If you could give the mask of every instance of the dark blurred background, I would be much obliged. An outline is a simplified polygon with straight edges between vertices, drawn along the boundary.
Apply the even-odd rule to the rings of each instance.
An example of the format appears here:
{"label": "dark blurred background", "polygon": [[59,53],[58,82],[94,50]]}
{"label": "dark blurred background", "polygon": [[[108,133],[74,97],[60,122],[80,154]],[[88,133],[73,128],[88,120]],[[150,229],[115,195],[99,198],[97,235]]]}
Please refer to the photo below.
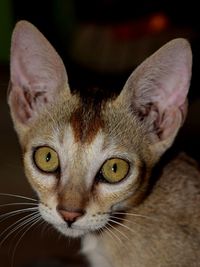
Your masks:
{"label": "dark blurred background", "polygon": [[[9,76],[9,55],[11,32],[16,22],[23,19],[30,21],[43,33],[56,49],[64,61],[68,72],[70,85],[73,90],[79,90],[83,92],[89,89],[99,88],[108,93],[119,92],[130,74],[136,66],[166,42],[174,38],[181,37],[187,38],[191,43],[194,57],[193,74],[189,96],[190,109],[187,120],[178,137],[174,146],[178,150],[184,150],[199,161],[200,159],[199,153],[200,147],[199,137],[200,129],[200,92],[199,88],[200,56],[200,30],[198,1],[180,1],[176,0],[150,1],[113,0],[89,1],[52,0],[46,1],[31,0],[27,1],[23,0],[0,0],[0,133],[0,192],[20,194],[28,196],[34,196],[24,176],[21,163],[20,152],[16,136],[13,130],[6,101],[6,93]],[[15,253],[14,267],[34,267],[38,266],[57,267],[65,266],[66,262],[73,262],[74,266],[79,266],[79,258],[76,253],[79,243],[71,241],[71,246],[66,239],[57,240],[58,234],[53,231],[45,233],[41,237],[39,227],[35,231],[31,231],[24,237]],[[17,238],[3,242],[0,248],[0,266],[6,267],[11,265],[11,258]],[[7,233],[2,234],[6,226],[11,225],[11,221],[2,223],[0,218],[0,243]],[[14,202],[12,198],[0,196],[0,204]],[[0,216],[5,210],[0,206]],[[74,258],[70,255],[76,254]]]}

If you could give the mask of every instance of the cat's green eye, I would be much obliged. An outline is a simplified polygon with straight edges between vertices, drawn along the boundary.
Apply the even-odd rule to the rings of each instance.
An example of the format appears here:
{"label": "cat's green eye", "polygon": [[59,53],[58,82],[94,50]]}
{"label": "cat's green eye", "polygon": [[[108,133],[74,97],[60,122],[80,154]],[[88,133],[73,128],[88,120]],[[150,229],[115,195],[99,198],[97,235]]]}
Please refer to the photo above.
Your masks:
{"label": "cat's green eye", "polygon": [[128,162],[122,159],[118,158],[111,158],[104,163],[101,169],[101,173],[106,181],[110,183],[116,183],[120,181],[126,177],[129,171],[129,166]]}
{"label": "cat's green eye", "polygon": [[35,151],[34,156],[34,161],[37,167],[41,170],[45,172],[54,172],[58,169],[59,165],[59,159],[57,154],[52,148],[45,146],[44,147],[40,147]]}

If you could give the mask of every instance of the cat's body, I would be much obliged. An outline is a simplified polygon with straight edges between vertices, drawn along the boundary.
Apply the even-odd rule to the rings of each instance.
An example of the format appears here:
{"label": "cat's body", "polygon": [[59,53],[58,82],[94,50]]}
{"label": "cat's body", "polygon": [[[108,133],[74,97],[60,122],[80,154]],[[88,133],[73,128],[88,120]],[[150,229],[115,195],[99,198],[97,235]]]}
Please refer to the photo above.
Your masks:
{"label": "cat's body", "polygon": [[26,175],[38,195],[40,202],[39,209],[43,218],[66,236],[83,237],[83,251],[88,255],[93,267],[145,267],[200,266],[200,229],[199,225],[200,209],[199,201],[200,183],[200,175],[194,162],[185,156],[179,156],[157,171],[157,163],[162,155],[172,144],[179,128],[183,123],[187,109],[187,94],[190,82],[192,57],[190,47],[187,41],[183,39],[174,40],[167,44],[136,69],[127,82],[120,95],[115,98],[105,101],[86,99],[70,92],[64,65],[55,51],[39,31],[27,22],[20,22],[16,27],[12,38],[11,59],[11,81],[9,95],[9,105],[22,148]]}
{"label": "cat's body", "polygon": [[[95,245],[93,250],[88,247],[86,255],[88,255],[95,267],[107,266],[124,267],[128,266],[141,267],[169,266],[172,267],[191,267],[200,266],[200,205],[200,176],[197,164],[190,158],[184,154],[180,154],[163,168],[156,183],[151,192],[142,204],[129,210],[126,218],[131,222],[125,222],[125,226],[131,229],[127,229],[122,226],[113,231],[121,240],[114,240],[111,236],[106,233],[99,237],[91,236],[91,240]],[[88,241],[86,236],[86,244]],[[106,261],[107,265],[103,262]]]}

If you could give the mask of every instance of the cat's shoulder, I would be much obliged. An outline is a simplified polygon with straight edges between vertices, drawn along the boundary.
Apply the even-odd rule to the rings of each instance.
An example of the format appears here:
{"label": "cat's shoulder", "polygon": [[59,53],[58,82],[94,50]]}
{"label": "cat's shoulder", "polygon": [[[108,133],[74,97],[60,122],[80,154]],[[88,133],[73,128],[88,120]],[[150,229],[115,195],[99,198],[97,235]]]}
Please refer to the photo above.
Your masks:
{"label": "cat's shoulder", "polygon": [[192,217],[196,217],[200,218],[200,170],[198,162],[189,156],[184,153],[180,153],[180,154],[167,163],[162,169],[149,197],[149,205],[157,208],[162,214],[166,214],[175,218],[180,215],[187,220]]}
{"label": "cat's shoulder", "polygon": [[194,159],[183,152],[181,152],[175,157],[171,160],[163,167],[163,171],[162,175],[164,179],[161,179],[169,183],[170,179],[172,181],[170,182],[178,180],[180,182],[186,180],[189,182],[195,181],[200,184],[200,166],[198,162]]}

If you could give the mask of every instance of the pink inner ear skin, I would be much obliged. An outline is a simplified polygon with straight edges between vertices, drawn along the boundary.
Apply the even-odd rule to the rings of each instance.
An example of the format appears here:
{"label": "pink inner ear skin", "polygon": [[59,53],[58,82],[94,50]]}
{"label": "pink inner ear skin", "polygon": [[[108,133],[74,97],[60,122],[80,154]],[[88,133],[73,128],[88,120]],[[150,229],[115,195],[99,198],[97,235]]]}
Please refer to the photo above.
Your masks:
{"label": "pink inner ear skin", "polygon": [[160,131],[159,136],[161,140],[163,140],[167,139],[171,136],[173,136],[173,133],[176,133],[181,125],[183,124],[187,111],[187,100],[182,106],[176,107],[173,106],[166,109],[162,117],[162,120],[159,127],[160,129]]}
{"label": "pink inner ear skin", "polygon": [[180,39],[173,40],[165,45],[142,63],[130,76],[117,100],[123,105],[130,107],[130,111],[134,106],[134,110],[146,129],[153,147],[153,143],[160,155],[171,145],[177,133],[185,118],[187,110],[187,95],[190,83],[192,66],[192,55],[190,46],[186,39]]}
{"label": "pink inner ear skin", "polygon": [[[12,113],[16,118],[16,124],[18,119],[20,123],[26,124],[39,116],[42,108],[46,105],[54,100],[61,90],[69,90],[66,71],[62,60],[55,50],[43,35],[31,24],[25,21],[17,23],[12,36],[11,55],[11,89],[9,95],[9,102]],[[70,92],[68,92],[69,96]]]}
{"label": "pink inner ear skin", "polygon": [[10,95],[10,99],[9,102],[12,103],[12,109],[15,115],[21,122],[25,124],[31,118],[32,114],[33,111],[32,111],[30,106],[28,102],[25,97],[25,96],[23,92],[19,87],[15,87]]}
{"label": "pink inner ear skin", "polygon": [[20,86],[29,87],[37,89],[39,87],[44,89],[44,87],[48,88],[50,94],[54,93],[54,89],[55,90],[62,85],[67,82],[67,76],[64,65],[61,59],[55,50],[43,35],[31,24],[25,21],[20,21],[16,26],[14,30],[12,38],[11,55],[11,77],[13,84]]}
{"label": "pink inner ear skin", "polygon": [[165,97],[163,100],[162,106],[166,106],[164,105],[170,106],[174,106],[178,107],[184,104],[184,103],[186,99],[190,84],[190,77],[188,80],[188,73],[186,72],[187,66],[183,66],[183,68],[175,71],[175,73],[171,75],[167,81],[166,82],[167,84],[165,90]]}

